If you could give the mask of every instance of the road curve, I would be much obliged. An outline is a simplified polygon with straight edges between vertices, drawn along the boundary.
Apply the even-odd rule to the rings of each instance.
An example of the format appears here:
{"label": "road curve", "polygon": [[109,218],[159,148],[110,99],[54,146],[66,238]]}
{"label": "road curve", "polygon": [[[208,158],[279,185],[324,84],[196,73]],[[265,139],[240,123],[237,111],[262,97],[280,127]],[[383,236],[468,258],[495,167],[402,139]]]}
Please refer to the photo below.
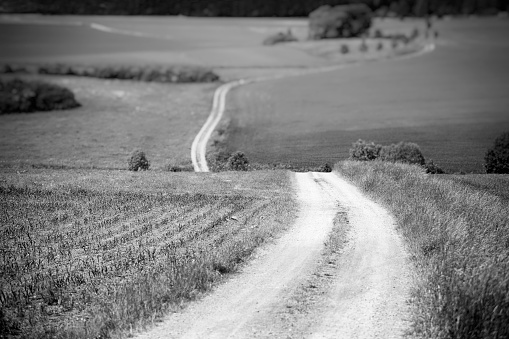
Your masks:
{"label": "road curve", "polygon": [[[295,184],[301,209],[293,227],[274,243],[259,250],[255,259],[240,274],[235,276],[202,300],[190,305],[181,313],[171,314],[158,326],[142,334],[138,338],[285,338],[290,335],[295,338],[307,337],[320,338],[399,338],[407,327],[407,299],[411,282],[408,261],[401,239],[394,230],[393,220],[384,209],[365,197],[352,185],[334,173],[295,173]],[[311,315],[315,321],[300,333],[286,333],[274,327],[272,311],[283,305],[285,301],[315,270],[326,240],[333,226],[333,219],[338,211],[345,212],[349,223],[348,242],[339,263],[333,288],[324,296],[319,296],[328,304],[324,313]]]}
{"label": "road curve", "polygon": [[[310,74],[315,73],[323,73],[338,70],[360,64],[363,62],[371,62],[374,60],[361,61],[354,63],[329,66],[312,68],[301,70],[297,70],[293,73],[282,75],[277,75],[255,78],[238,80],[226,83],[217,88],[214,94],[212,108],[208,118],[193,141],[191,148],[191,158],[193,166],[195,172],[209,172],[209,168],[206,159],[206,146],[210,137],[220,120],[224,112],[226,105],[226,97],[229,91],[233,88],[252,83]],[[394,60],[399,60],[417,57],[434,51],[436,46],[434,42],[424,44],[423,48],[416,52],[377,60],[379,62]]]}

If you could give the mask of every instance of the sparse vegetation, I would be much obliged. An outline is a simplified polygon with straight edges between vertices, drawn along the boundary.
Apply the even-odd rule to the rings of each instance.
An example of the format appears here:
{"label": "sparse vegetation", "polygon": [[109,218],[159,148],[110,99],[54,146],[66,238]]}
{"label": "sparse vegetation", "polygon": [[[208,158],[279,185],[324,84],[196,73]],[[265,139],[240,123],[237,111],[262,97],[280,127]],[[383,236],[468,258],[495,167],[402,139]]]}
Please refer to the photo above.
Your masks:
{"label": "sparse vegetation", "polygon": [[12,73],[25,74],[71,75],[109,79],[135,80],[149,82],[176,83],[209,82],[214,82],[219,80],[218,75],[208,68],[196,66],[134,66],[112,65],[75,65],[69,64],[56,63],[52,64],[6,64],[0,65],[0,73],[8,74]]}
{"label": "sparse vegetation", "polygon": [[[36,172],[26,183],[8,184],[4,181],[0,187],[0,232],[2,240],[0,262],[0,326],[3,335],[32,338],[106,338],[142,324],[151,322],[166,311],[178,309],[183,302],[194,299],[201,293],[223,279],[224,274],[235,271],[258,245],[290,224],[294,208],[287,186],[286,173],[258,174],[256,179],[235,173],[226,177],[200,178],[199,182],[187,175],[149,172],[140,177],[135,173],[102,171],[89,173],[62,171],[58,178]],[[241,183],[245,187],[254,187],[247,195],[238,195],[232,187]],[[13,181],[23,180],[23,176],[14,172]],[[51,188],[43,188],[40,183],[50,183]],[[262,190],[270,189],[270,199]],[[64,183],[69,178],[71,185]]]}
{"label": "sparse vegetation", "polygon": [[128,170],[133,171],[148,170],[150,166],[150,164],[144,152],[140,150],[134,150],[128,159]]}
{"label": "sparse vegetation", "polygon": [[347,162],[338,163],[335,168],[374,198],[388,207],[396,217],[399,229],[408,242],[412,257],[419,270],[421,280],[413,292],[414,317],[413,322],[414,336],[425,338],[504,338],[509,336],[509,243],[509,215],[507,211],[507,202],[494,195],[468,187],[442,177],[426,175],[422,167],[384,162]]}
{"label": "sparse vegetation", "polygon": [[81,106],[76,100],[72,91],[59,85],[38,81],[31,81],[19,79],[14,79],[6,80],[0,79],[0,114],[25,113],[40,111],[62,110],[75,108]]}
{"label": "sparse vegetation", "polygon": [[502,173],[509,174],[509,132],[506,132],[501,135],[495,139],[494,144],[487,152],[485,156],[485,168],[487,173]]}

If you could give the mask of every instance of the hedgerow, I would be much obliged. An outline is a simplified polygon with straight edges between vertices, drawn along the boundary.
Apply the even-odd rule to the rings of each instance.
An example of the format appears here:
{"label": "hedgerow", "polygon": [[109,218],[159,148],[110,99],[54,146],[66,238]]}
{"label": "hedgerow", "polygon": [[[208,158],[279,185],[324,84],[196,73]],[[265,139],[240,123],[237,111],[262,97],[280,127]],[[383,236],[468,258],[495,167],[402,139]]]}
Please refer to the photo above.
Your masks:
{"label": "hedgerow", "polygon": [[53,64],[8,64],[0,65],[0,73],[44,74],[55,75],[64,75],[81,76],[110,79],[136,80],[150,82],[173,83],[210,82],[214,82],[219,80],[219,76],[209,69],[204,67],[196,66],[147,66],[99,65],[72,65],[59,63]]}
{"label": "hedgerow", "polygon": [[38,81],[29,81],[20,79],[0,80],[0,114],[23,113],[39,111],[61,110],[75,108],[81,106],[76,100],[72,91],[61,86]]}

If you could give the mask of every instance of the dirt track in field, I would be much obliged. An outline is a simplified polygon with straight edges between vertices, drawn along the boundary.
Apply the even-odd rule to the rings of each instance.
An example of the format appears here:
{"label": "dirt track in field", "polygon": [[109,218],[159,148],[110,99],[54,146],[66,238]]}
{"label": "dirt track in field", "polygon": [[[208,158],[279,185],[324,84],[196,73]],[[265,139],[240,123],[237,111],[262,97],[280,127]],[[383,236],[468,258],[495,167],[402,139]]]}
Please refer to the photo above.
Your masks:
{"label": "dirt track in field", "polygon": [[[411,284],[411,273],[401,240],[395,231],[393,221],[384,209],[366,198],[353,186],[334,173],[296,173],[294,180],[300,204],[300,211],[295,225],[275,243],[260,249],[255,258],[244,270],[197,303],[192,304],[181,313],[171,314],[157,326],[138,338],[305,338],[400,338],[407,325],[408,306],[406,302]],[[310,321],[290,327],[285,322],[299,319],[290,317],[280,321],[273,321],[275,316],[281,315],[279,310],[292,298],[299,298],[296,293],[317,270],[324,246],[333,227],[333,218],[340,211],[344,211],[349,224],[345,245],[336,267],[333,271],[333,284],[323,295],[318,288],[313,303],[306,309],[305,316]]]}

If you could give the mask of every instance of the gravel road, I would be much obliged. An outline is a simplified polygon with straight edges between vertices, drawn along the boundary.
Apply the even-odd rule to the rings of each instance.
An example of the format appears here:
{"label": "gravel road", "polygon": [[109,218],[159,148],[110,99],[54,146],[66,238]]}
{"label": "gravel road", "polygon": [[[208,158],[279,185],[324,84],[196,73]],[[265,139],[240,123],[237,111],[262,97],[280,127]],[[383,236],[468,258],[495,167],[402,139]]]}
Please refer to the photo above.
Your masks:
{"label": "gravel road", "polygon": [[[278,240],[260,249],[253,261],[238,274],[204,298],[186,308],[183,312],[171,314],[157,326],[139,336],[139,338],[252,338],[256,337],[297,338],[396,338],[401,336],[407,325],[408,306],[406,302],[412,281],[407,257],[402,241],[394,229],[393,220],[383,208],[363,196],[358,190],[335,173],[296,173],[294,181],[300,204],[300,211],[294,226]],[[324,293],[317,292],[316,298],[322,299],[320,308],[308,307],[308,317],[313,320],[289,333],[272,318],[275,310],[280,309],[310,277],[316,271],[327,239],[333,227],[333,219],[340,210],[344,212],[349,224],[346,245],[333,274],[334,280],[330,288]]]}

